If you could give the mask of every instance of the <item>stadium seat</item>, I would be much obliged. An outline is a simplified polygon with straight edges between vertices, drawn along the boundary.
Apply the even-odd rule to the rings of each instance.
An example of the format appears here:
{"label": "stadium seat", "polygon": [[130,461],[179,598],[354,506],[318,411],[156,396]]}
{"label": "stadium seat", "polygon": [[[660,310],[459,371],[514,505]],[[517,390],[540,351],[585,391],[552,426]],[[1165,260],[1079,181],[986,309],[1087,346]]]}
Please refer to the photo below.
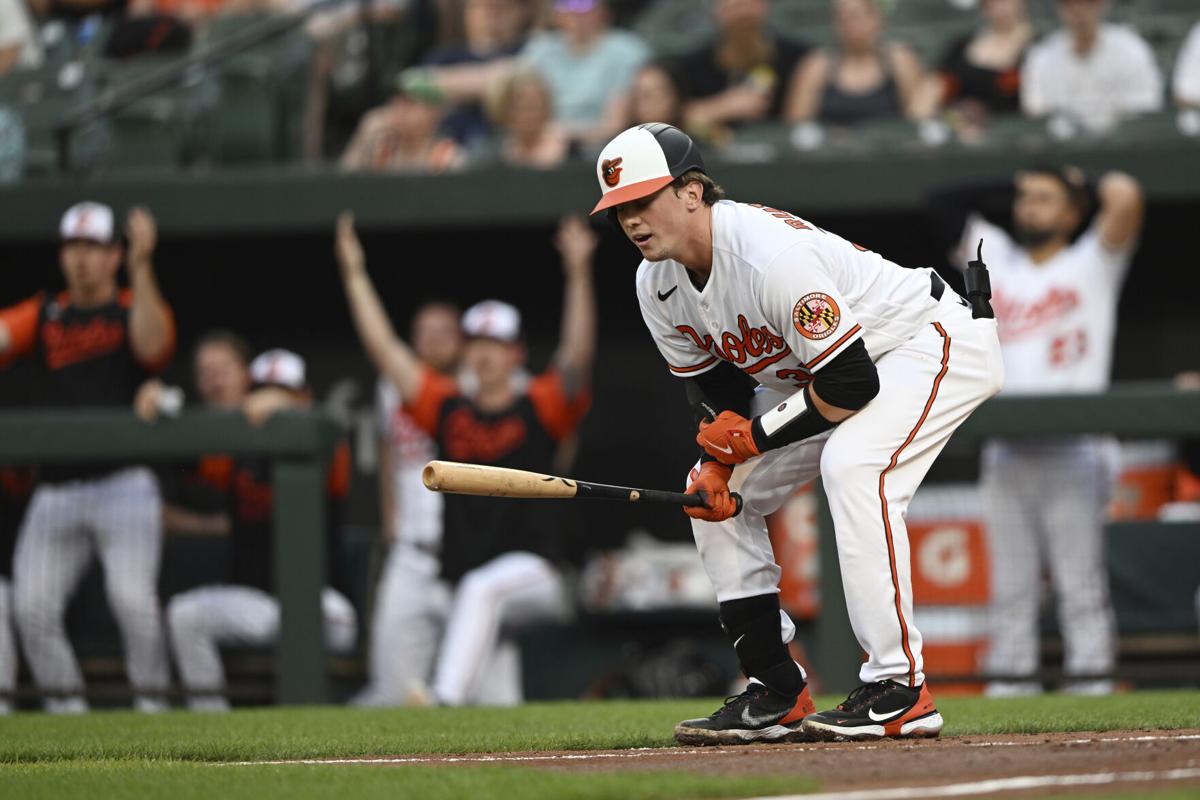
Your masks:
{"label": "stadium seat", "polygon": [[[216,161],[223,163],[257,163],[277,161],[299,155],[301,116],[313,49],[311,41],[301,29],[293,29],[234,56],[216,66],[218,98],[213,128],[213,154]],[[213,23],[204,39],[206,45],[218,42],[259,26],[279,23],[279,19],[265,14],[221,18]]]}
{"label": "stadium seat", "polygon": [[[93,73],[77,61],[71,61],[59,66],[46,66],[37,70],[10,73],[0,78],[0,103],[14,109],[21,118],[26,130],[25,174],[30,175],[44,174],[53,170],[57,162],[56,128],[68,112],[95,97],[97,88]],[[91,126],[86,130],[77,131],[71,141],[72,162],[85,165],[93,163],[98,152],[103,147],[103,134],[99,127]]]}
{"label": "stadium seat", "polygon": [[[180,84],[146,96],[115,112],[109,119],[111,138],[105,162],[110,167],[168,167],[185,165],[195,160],[206,142],[208,117],[206,105],[206,94],[210,102],[213,89],[204,72],[188,73]],[[140,56],[127,61],[107,64],[105,70],[106,86],[113,89],[168,68],[179,62],[175,57]]]}
{"label": "stadium seat", "polygon": [[634,25],[634,31],[643,38],[658,55],[666,57],[678,56],[698,48],[711,39],[715,33],[707,5],[688,0],[658,0],[647,6]]}

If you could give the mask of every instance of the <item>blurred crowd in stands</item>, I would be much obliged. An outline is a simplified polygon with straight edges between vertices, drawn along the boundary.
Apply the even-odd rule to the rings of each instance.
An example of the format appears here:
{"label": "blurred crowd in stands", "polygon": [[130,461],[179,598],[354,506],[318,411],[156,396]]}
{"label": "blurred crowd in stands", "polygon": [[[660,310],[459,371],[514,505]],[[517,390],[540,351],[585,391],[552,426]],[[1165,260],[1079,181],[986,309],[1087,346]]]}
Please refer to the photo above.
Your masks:
{"label": "blurred crowd in stands", "polygon": [[549,169],[573,157],[585,162],[614,133],[632,124],[659,120],[677,124],[711,147],[780,133],[797,150],[815,150],[873,126],[902,125],[929,145],[982,142],[1005,120],[1033,120],[1053,139],[1104,135],[1129,118],[1179,108],[1178,129],[1189,136],[1200,132],[1200,8],[1175,0],[596,0],[120,0],[0,0],[0,74],[37,70],[60,39],[103,34],[102,53],[110,62],[197,51],[192,39],[208,42],[248,28],[237,21],[298,14],[309,48],[298,81],[306,84],[296,156],[311,162],[338,159],[343,169],[438,173],[481,162]]}

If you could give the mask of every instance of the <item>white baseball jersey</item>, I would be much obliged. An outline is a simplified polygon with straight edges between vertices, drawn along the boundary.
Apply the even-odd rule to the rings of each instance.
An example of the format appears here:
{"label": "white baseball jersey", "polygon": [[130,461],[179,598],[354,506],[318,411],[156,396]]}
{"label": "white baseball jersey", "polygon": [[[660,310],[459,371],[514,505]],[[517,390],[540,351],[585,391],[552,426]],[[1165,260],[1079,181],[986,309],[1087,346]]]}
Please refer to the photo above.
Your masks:
{"label": "white baseball jersey", "polygon": [[392,448],[392,477],[395,502],[393,523],[396,540],[435,552],[441,543],[443,498],[439,493],[427,491],[420,476],[427,461],[436,458],[436,444],[404,411],[397,392],[390,380],[380,379],[378,386],[377,401],[380,429]]}
{"label": "white baseball jersey", "polygon": [[1104,390],[1109,384],[1119,294],[1132,257],[1133,243],[1120,250],[1110,250],[1102,242],[1095,225],[1046,263],[1034,264],[1026,252],[1002,229],[972,214],[964,231],[962,246],[972,251],[981,237],[984,242],[984,257],[989,269],[1006,377],[1005,392],[1012,394],[1091,392]]}
{"label": "white baseball jersey", "polygon": [[644,320],[672,373],[686,378],[711,370],[720,359],[734,364],[765,386],[789,394],[810,382],[813,374],[860,337],[874,361],[910,339],[934,317],[938,304],[931,296],[931,269],[906,269],[790,213],[758,205],[722,201],[712,206],[713,270],[703,290],[697,290],[683,265],[673,260],[641,263],[637,275],[637,292]]}

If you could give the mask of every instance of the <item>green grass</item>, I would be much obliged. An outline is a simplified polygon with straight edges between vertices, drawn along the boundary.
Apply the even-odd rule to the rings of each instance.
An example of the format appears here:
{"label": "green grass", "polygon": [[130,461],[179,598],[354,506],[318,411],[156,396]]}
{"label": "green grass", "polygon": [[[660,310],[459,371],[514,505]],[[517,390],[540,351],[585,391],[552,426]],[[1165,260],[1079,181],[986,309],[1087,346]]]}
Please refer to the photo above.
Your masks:
{"label": "green grass", "polygon": [[[670,772],[610,772],[581,774],[510,766],[390,767],[270,766],[237,767],[203,762],[277,760],[347,756],[669,746],[674,721],[712,711],[714,700],[568,703],[534,703],[517,709],[422,709],[366,710],[329,707],[248,710],[226,715],[198,715],[176,712],[151,717],[125,712],[100,712],[81,717],[55,717],[32,713],[0,718],[0,797],[198,797],[239,798],[331,796],[410,798],[618,798],[728,797],[799,792],[811,787],[792,778],[713,778]],[[1023,699],[942,698],[938,704],[947,720],[946,735],[1200,727],[1200,692],[1144,692],[1103,698],[1057,696]],[[827,707],[834,698],[821,698],[817,705]]]}
{"label": "green grass", "polygon": [[237,767],[206,764],[130,760],[23,765],[0,770],[0,795],[26,800],[82,797],[106,799],[162,797],[178,800],[196,798],[228,800],[261,800],[265,797],[285,797],[291,800],[314,797],[352,797],[356,800],[412,798],[423,800],[456,800],[460,798],[520,798],[524,800],[602,800],[613,797],[623,800],[656,800],[660,798],[722,798],[810,791],[816,787],[814,781],[792,778],[722,778],[673,772],[599,772],[586,774],[507,767],[439,767],[415,766],[396,768],[305,766]]}
{"label": "green grass", "polygon": [[[269,760],[378,754],[499,752],[519,750],[594,749],[665,746],[672,743],[672,726],[678,719],[710,713],[718,700],[531,703],[519,708],[366,710],[331,707],[247,710],[228,715],[200,715],[178,712],[148,717],[130,712],[99,712],[80,717],[59,717],[33,713],[0,718],[0,763],[73,759],[163,759],[200,761]],[[1144,692],[1100,698],[1083,698],[1055,695],[1023,699],[942,698],[937,703],[947,721],[945,735],[1200,727],[1200,692]],[[827,707],[837,700],[820,697],[818,707]]]}

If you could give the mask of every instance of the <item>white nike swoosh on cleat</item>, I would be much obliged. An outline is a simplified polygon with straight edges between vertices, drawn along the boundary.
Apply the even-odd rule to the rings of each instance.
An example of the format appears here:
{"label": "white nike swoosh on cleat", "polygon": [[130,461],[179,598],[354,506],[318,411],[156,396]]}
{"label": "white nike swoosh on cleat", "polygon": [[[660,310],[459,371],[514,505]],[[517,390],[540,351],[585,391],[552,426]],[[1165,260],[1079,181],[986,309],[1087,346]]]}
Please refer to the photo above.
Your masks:
{"label": "white nike swoosh on cleat", "polygon": [[732,447],[722,447],[717,445],[709,440],[705,439],[707,445],[712,447],[712,448],[727,454],[732,454],[733,452]]}
{"label": "white nike swoosh on cleat", "polygon": [[754,717],[749,714],[749,707],[743,709],[741,717],[741,721],[745,723],[752,728],[760,727],[769,723],[774,723],[778,718],[779,714],[772,714],[761,717]]}
{"label": "white nike swoosh on cleat", "polygon": [[882,722],[893,718],[903,713],[906,709],[903,708],[886,714],[876,714],[873,709],[868,709],[868,715],[872,721]]}

